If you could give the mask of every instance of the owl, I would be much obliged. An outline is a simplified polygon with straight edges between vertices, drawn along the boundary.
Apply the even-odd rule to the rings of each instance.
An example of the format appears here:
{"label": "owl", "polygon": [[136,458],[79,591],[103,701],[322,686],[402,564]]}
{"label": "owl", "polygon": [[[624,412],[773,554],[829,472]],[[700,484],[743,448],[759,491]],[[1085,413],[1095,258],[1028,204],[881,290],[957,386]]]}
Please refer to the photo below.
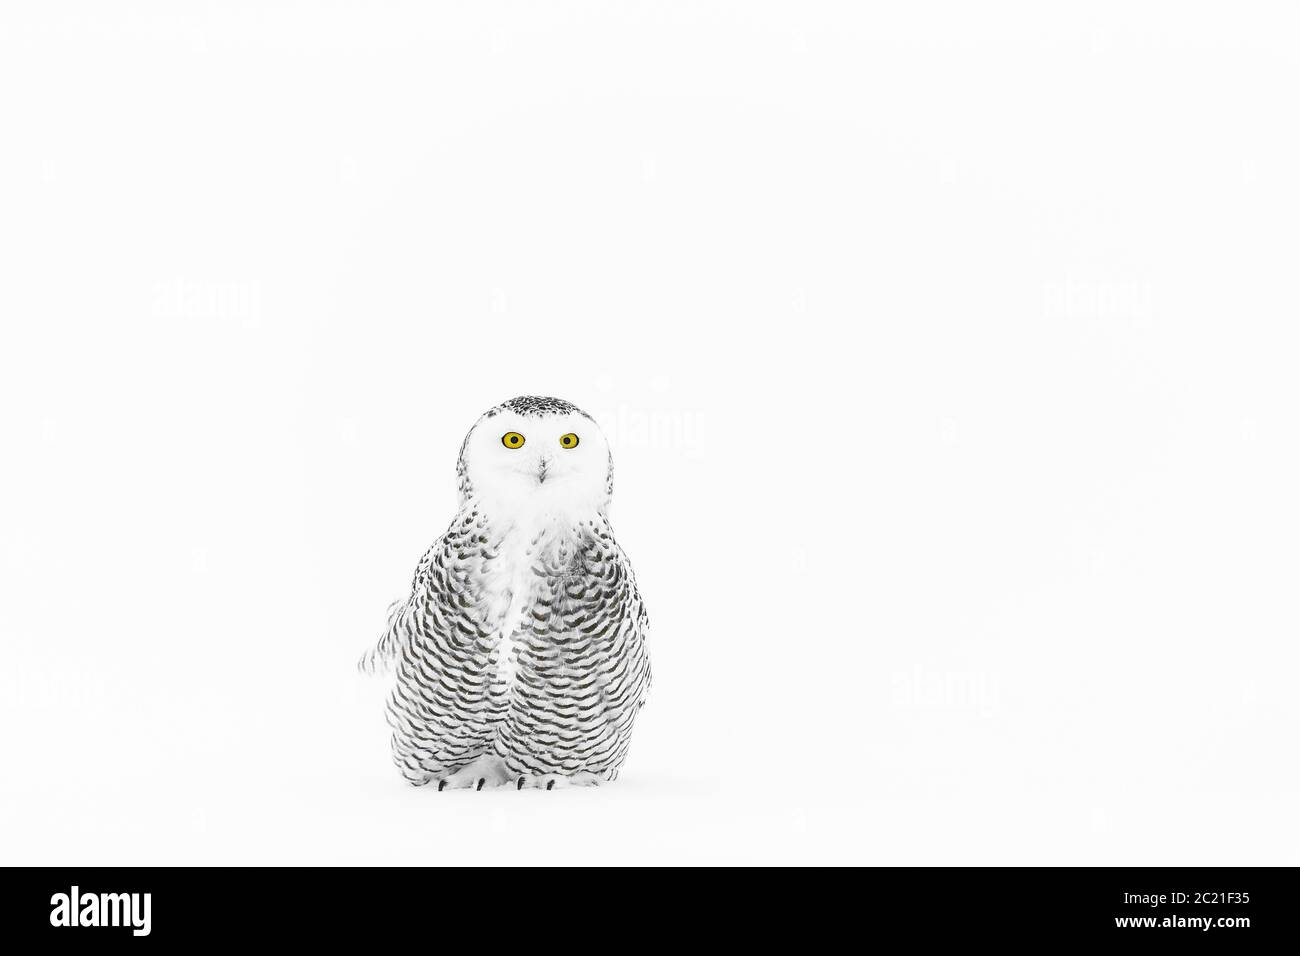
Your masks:
{"label": "owl", "polygon": [[648,620],[629,561],[615,539],[607,515],[612,492],[612,456],[603,434],[589,415],[563,399],[529,396],[510,400],[482,414],[462,443],[458,460],[459,510],[448,528],[420,560],[408,598],[390,606],[386,630],[360,663],[363,672],[393,671],[396,677],[386,706],[395,763],[408,782],[442,789],[510,786],[549,788],[614,781],[627,756],[633,725],[652,680],[645,639]]}

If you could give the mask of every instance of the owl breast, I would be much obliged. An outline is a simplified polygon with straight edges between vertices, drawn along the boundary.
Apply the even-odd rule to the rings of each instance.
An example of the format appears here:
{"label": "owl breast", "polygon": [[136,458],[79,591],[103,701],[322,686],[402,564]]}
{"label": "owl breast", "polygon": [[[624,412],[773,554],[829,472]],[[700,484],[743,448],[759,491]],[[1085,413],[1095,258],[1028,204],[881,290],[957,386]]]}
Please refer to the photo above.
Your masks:
{"label": "owl breast", "polygon": [[493,709],[501,716],[494,727],[497,750],[534,773],[589,771],[599,773],[616,769],[624,756],[631,725],[649,677],[641,636],[645,616],[616,544],[599,521],[544,528],[502,563],[501,590],[494,600],[501,611],[498,642],[491,657]]}
{"label": "owl breast", "polygon": [[422,561],[413,584],[413,598],[393,612],[388,630],[371,659],[397,656],[397,677],[388,707],[396,761],[411,783],[424,783],[492,754],[514,775],[585,774],[613,780],[626,755],[633,721],[651,681],[644,639],[646,617],[631,571],[602,514],[583,521],[510,522],[501,531],[485,516],[471,509],[458,518]]}
{"label": "owl breast", "polygon": [[583,623],[573,611],[586,599],[592,571],[585,556],[593,544],[577,525],[558,524],[516,528],[504,538],[498,552],[501,559],[484,589],[488,615],[496,641],[489,661],[492,672],[492,696],[497,699],[510,697],[518,679],[521,662],[529,671],[525,678],[535,676],[539,667],[545,670],[554,660],[567,660],[570,666],[581,666],[581,662],[565,656],[560,650],[574,638],[572,630]]}

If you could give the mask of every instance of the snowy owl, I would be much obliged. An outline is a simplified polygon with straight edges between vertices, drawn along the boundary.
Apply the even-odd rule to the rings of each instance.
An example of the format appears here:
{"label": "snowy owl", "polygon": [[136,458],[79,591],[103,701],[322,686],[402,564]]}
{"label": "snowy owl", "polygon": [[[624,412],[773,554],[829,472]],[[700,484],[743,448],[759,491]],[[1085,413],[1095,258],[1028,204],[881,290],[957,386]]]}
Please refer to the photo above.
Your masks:
{"label": "snowy owl", "polygon": [[614,538],[606,513],[612,492],[612,458],[603,434],[590,416],[565,400],[529,396],[510,400],[483,414],[462,442],[457,468],[461,506],[450,526],[419,561],[409,597],[390,606],[387,626],[377,645],[359,663],[366,673],[393,668],[396,677],[387,708],[394,759],[405,778],[414,785],[436,783],[439,789],[512,785],[519,788],[594,784],[614,780],[627,755],[633,724],[650,684],[651,672],[645,644],[647,618],[629,561]]}

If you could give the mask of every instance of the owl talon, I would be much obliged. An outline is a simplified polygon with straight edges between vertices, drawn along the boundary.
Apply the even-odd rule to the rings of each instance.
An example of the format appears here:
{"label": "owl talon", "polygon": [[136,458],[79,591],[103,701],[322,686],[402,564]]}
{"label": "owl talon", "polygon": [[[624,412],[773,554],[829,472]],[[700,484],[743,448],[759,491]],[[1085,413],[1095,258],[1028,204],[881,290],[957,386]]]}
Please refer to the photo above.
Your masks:
{"label": "owl talon", "polygon": [[508,784],[513,778],[501,759],[494,755],[482,755],[452,771],[450,767],[443,770],[447,775],[439,779],[439,790],[472,789],[476,791],[495,788]]}
{"label": "owl talon", "polygon": [[579,771],[571,773],[545,773],[533,775],[522,775],[516,779],[516,789],[521,790],[526,788],[551,790],[597,786],[612,779],[589,771]]}

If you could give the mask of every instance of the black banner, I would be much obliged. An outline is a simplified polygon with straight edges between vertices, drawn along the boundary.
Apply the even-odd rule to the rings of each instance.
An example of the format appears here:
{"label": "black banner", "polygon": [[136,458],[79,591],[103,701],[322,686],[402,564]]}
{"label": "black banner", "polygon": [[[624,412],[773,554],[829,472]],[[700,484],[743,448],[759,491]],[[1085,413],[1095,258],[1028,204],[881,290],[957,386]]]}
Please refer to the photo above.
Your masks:
{"label": "black banner", "polygon": [[[77,942],[94,948],[199,942],[208,945],[246,942],[254,925],[260,942],[328,943],[356,934],[371,942],[432,946],[430,926],[472,926],[486,916],[504,947],[539,932],[552,943],[577,946],[599,926],[603,940],[621,932],[639,941],[647,928],[674,933],[696,925],[746,932],[798,931],[814,939],[845,931],[864,941],[904,937],[918,941],[1080,941],[1237,947],[1262,942],[1285,944],[1295,937],[1295,871],[1291,869],[830,869],[802,872],[737,870],[722,874],[694,872],[595,875],[581,870],[287,869],[166,868],[162,869],[8,869],[1,911],[8,936],[40,944]],[[571,918],[573,940],[564,939]]]}

